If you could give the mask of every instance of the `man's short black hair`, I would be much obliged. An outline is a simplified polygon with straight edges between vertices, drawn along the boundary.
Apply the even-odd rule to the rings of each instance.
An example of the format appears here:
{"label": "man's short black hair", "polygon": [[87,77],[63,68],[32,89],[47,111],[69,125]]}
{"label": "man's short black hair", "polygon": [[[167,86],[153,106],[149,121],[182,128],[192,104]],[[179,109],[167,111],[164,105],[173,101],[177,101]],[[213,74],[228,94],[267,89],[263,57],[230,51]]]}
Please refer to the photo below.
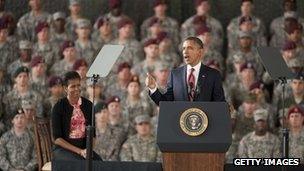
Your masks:
{"label": "man's short black hair", "polygon": [[70,80],[78,79],[81,80],[81,78],[79,74],[75,71],[71,71],[67,72],[64,76],[63,84],[64,86],[68,86],[69,79]]}
{"label": "man's short black hair", "polygon": [[195,37],[190,36],[192,37],[187,37],[184,41],[184,42],[187,41],[192,41],[196,43],[199,47],[203,49],[204,48],[204,44],[203,43],[199,38]]}

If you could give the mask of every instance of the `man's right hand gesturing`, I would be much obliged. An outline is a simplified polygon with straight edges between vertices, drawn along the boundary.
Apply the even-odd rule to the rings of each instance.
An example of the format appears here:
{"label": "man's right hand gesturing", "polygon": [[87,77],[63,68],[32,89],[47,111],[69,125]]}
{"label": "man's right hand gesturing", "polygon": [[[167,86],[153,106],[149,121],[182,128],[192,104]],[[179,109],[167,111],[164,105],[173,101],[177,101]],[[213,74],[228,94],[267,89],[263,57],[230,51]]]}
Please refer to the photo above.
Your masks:
{"label": "man's right hand gesturing", "polygon": [[151,89],[155,89],[156,87],[156,80],[155,79],[151,74],[147,73],[147,76],[145,82],[146,86]]}

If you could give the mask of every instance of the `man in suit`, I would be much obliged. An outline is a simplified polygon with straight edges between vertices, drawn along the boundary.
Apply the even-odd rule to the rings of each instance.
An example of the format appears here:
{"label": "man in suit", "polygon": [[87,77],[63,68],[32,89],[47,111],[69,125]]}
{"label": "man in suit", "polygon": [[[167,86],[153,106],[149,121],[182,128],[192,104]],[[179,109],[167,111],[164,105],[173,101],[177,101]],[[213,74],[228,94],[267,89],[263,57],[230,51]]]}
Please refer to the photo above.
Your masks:
{"label": "man in suit", "polygon": [[182,51],[184,60],[186,65],[177,68],[172,70],[169,77],[167,87],[167,91],[163,94],[158,90],[156,82],[154,78],[148,73],[145,81],[146,85],[149,89],[149,93],[152,100],[158,105],[160,101],[225,101],[224,92],[222,86],[221,77],[220,73],[216,70],[206,66],[201,62],[204,55],[204,46],[201,40],[195,37],[188,37],[183,43],[183,49]]}

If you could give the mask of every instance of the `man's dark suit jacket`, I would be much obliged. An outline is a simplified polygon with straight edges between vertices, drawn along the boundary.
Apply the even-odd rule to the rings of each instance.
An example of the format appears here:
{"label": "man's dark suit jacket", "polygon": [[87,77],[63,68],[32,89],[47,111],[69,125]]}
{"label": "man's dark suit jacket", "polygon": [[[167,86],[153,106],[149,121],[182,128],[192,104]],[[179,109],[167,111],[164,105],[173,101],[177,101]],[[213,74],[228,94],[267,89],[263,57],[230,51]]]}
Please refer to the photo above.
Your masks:
{"label": "man's dark suit jacket", "polygon": [[[199,76],[196,87],[195,96],[194,101],[225,101],[224,91],[223,90],[220,72],[214,69],[209,67],[202,64],[200,69]],[[186,80],[187,74],[187,66],[185,65],[178,68],[172,70],[169,76],[167,86],[167,90],[165,94],[162,94],[158,89],[153,94],[149,94],[151,98],[158,106],[160,101],[190,101],[188,95],[188,88]]]}

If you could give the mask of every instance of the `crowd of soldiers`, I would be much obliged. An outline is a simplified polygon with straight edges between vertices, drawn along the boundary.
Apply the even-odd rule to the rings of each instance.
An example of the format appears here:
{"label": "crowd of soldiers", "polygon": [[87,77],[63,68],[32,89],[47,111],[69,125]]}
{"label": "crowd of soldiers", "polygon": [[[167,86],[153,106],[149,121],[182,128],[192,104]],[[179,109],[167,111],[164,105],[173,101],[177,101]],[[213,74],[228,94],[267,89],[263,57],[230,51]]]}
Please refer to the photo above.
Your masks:
{"label": "crowd of soldiers", "polygon": [[[96,130],[96,143],[94,150],[106,161],[132,161],[161,162],[162,158],[155,139],[158,120],[158,107],[150,99],[144,83],[147,72],[154,76],[161,91],[166,92],[166,84],[170,70],[184,64],[180,49],[182,40],[189,36],[197,36],[204,44],[204,57],[202,62],[206,65],[219,70],[222,75],[226,99],[231,106],[232,135],[233,139],[232,145],[226,155],[226,162],[231,162],[236,157],[260,157],[265,158],[281,156],[282,135],[280,130],[284,126],[290,129],[289,145],[290,157],[298,157],[304,164],[304,130],[303,126],[304,114],[304,38],[303,33],[304,19],[298,15],[296,0],[283,0],[283,15],[274,19],[270,26],[270,35],[267,35],[266,27],[262,20],[253,14],[254,4],[252,0],[242,0],[240,7],[241,14],[231,20],[226,30],[228,45],[223,44],[224,30],[221,23],[210,15],[210,3],[206,0],[195,0],[195,14],[182,23],[166,15],[168,4],[163,0],[154,0],[153,5],[154,15],[144,21],[140,28],[140,40],[136,39],[135,22],[122,11],[122,0],[109,0],[109,12],[101,16],[93,23],[82,15],[82,8],[80,0],[69,0],[69,16],[60,11],[50,14],[42,9],[43,4],[41,0],[29,0],[30,11],[17,20],[11,12],[5,10],[5,0],[0,0],[0,134],[0,166],[2,170],[18,169],[31,170],[35,165],[33,124],[35,117],[49,118],[52,108],[59,98],[65,97],[65,90],[61,78],[65,72],[73,70],[78,72],[81,77],[81,85],[82,95],[95,102]],[[294,78],[287,83],[285,105],[286,109],[282,110],[282,85],[272,80],[261,63],[255,47],[267,45],[280,48],[284,60],[294,74]],[[103,44],[117,44],[124,45],[124,50],[108,76],[98,81],[95,87],[95,98],[94,98],[92,81],[86,78],[86,73]],[[223,54],[223,49],[227,49],[227,54]],[[276,56],[268,56],[276,60]]]}

